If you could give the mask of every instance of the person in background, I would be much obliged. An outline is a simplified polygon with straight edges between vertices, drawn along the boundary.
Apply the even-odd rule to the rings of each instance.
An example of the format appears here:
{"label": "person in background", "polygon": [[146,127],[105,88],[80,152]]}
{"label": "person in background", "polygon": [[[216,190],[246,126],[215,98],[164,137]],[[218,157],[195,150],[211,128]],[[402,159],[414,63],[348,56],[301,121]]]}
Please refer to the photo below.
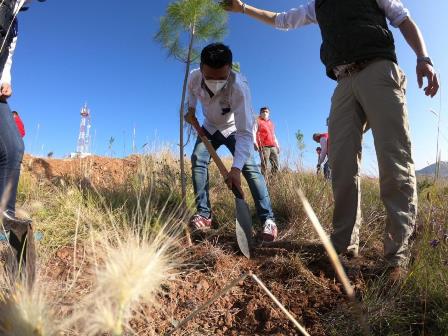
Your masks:
{"label": "person in background", "polygon": [[266,177],[269,170],[273,175],[278,171],[279,165],[279,158],[280,148],[279,143],[275,135],[275,128],[274,124],[270,118],[270,110],[267,106],[260,109],[260,114],[256,121],[254,129],[255,149],[260,155],[262,173]]}
{"label": "person in background", "polygon": [[328,133],[317,133],[313,134],[313,140],[321,145],[315,149],[318,154],[317,172],[321,171],[322,164],[323,164],[323,168],[324,176],[327,180],[331,178],[331,171],[329,163],[328,154],[329,145],[328,144],[328,140],[329,138]]}

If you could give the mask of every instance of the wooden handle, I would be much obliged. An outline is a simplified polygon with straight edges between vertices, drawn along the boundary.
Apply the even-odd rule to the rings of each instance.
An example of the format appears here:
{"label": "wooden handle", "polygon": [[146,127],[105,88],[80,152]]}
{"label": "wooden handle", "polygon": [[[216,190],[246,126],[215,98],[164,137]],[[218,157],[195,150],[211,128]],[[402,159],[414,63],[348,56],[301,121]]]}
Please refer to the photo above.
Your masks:
{"label": "wooden handle", "polygon": [[[220,158],[217,154],[214,148],[207,137],[203,129],[200,125],[196,117],[192,117],[189,121],[194,128],[197,132],[202,141],[205,145],[214,162],[215,162],[221,174],[224,179],[227,177],[228,173],[227,169]],[[232,191],[234,195],[238,198],[243,199],[243,197],[239,190],[234,186],[232,186]]]}

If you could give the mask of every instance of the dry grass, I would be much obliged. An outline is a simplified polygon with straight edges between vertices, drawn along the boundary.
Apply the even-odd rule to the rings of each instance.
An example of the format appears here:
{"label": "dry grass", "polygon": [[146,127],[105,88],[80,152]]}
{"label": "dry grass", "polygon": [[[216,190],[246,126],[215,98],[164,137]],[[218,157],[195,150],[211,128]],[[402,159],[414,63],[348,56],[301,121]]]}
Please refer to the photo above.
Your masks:
{"label": "dry grass", "polygon": [[[171,236],[173,227],[180,228],[188,214],[179,210],[179,173],[176,160],[167,151],[143,158],[136,173],[130,176],[127,182],[111,190],[97,190],[90,185],[76,182],[52,184],[41,180],[35,180],[28,172],[22,175],[19,188],[19,204],[33,219],[45,238],[38,244],[40,259],[40,274],[36,290],[30,293],[22,290],[21,286],[8,287],[4,283],[0,290],[0,327],[10,326],[12,320],[19,330],[4,335],[45,335],[53,335],[60,328],[68,335],[92,335],[106,333],[117,335],[132,333],[131,320],[137,319],[149,327],[152,320],[147,316],[141,316],[141,304],[154,305],[161,284],[175,272],[177,257],[172,248],[178,244]],[[358,294],[362,299],[373,335],[444,335],[448,333],[448,188],[442,184],[434,186],[429,181],[419,185],[420,205],[418,217],[418,227],[414,240],[411,270],[407,279],[401,286],[390,288],[383,277],[372,278]],[[302,188],[326,231],[330,233],[333,202],[330,183],[310,173],[284,170],[269,180],[270,195],[282,239],[298,243],[318,239],[294,191],[298,185]],[[365,178],[363,182],[362,209],[364,225],[361,230],[361,253],[368,252],[380,256],[385,213],[379,198],[379,188],[376,180]],[[223,191],[220,175],[212,163],[210,174],[210,191],[214,218],[220,225],[217,234],[234,233],[234,202],[230,191]],[[329,321],[327,335],[357,335],[359,329],[349,312],[341,308],[325,315],[321,319]],[[282,257],[281,264],[300,273],[301,282],[321,288],[326,285],[307,268],[307,261],[295,257]],[[62,274],[56,277],[45,269],[54,267],[52,261],[57,253],[66,246],[70,248]],[[187,175],[189,211],[194,211],[191,177]],[[210,248],[210,257],[224,252],[217,246]],[[59,326],[45,322],[56,319],[62,322]],[[168,238],[162,229],[170,222]],[[218,271],[210,276],[225,277]],[[245,192],[249,197],[250,193],[245,184]],[[48,287],[51,279],[57,283]]]}

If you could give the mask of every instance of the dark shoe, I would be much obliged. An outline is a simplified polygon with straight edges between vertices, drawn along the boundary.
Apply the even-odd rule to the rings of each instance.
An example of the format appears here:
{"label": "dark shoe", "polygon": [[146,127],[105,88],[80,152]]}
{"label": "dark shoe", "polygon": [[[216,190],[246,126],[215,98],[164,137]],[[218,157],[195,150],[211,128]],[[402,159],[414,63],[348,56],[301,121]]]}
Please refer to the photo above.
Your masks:
{"label": "dark shoe", "polygon": [[193,230],[204,231],[211,229],[212,225],[212,220],[213,219],[204,217],[200,214],[196,214],[191,217],[190,222],[190,226]]}

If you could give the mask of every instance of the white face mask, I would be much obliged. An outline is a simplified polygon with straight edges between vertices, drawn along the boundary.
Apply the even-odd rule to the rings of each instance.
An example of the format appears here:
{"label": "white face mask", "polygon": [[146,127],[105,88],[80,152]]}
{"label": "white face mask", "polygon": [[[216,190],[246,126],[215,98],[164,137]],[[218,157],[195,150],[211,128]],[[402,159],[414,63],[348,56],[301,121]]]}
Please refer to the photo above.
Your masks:
{"label": "white face mask", "polygon": [[216,94],[227,84],[228,80],[208,80],[204,78],[204,81],[207,86],[212,93],[213,91],[213,94]]}

